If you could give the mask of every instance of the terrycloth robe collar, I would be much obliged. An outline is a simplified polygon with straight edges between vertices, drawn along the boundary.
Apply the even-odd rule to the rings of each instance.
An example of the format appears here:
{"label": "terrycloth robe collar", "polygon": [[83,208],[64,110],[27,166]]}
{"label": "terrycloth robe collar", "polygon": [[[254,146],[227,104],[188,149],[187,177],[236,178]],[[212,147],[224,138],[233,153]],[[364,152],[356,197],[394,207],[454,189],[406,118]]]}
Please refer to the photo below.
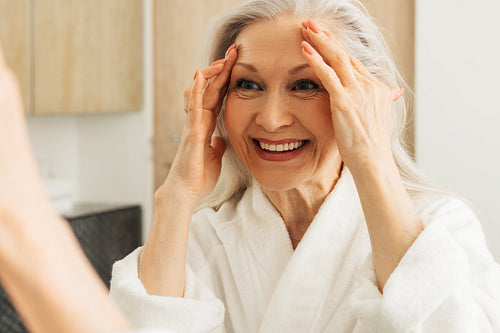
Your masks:
{"label": "terrycloth robe collar", "polygon": [[256,182],[245,192],[237,206],[237,223],[231,223],[236,229],[226,227],[218,230],[218,234],[224,244],[247,318],[245,325],[249,332],[319,332],[331,328],[329,324],[340,310],[345,318],[346,296],[350,289],[356,272],[370,251],[369,240],[356,188],[350,172],[345,167],[332,192],[328,195],[294,252],[283,219]]}

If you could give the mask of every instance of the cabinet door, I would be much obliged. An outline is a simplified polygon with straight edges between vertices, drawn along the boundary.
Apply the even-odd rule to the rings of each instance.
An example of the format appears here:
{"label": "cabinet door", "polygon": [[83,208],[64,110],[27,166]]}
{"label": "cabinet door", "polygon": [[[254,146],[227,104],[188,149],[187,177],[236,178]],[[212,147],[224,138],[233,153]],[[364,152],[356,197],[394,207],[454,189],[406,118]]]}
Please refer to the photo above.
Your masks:
{"label": "cabinet door", "polygon": [[32,0],[34,17],[34,114],[59,113],[84,113],[133,111],[142,109],[142,56],[143,52],[142,35],[142,0]]}
{"label": "cabinet door", "polygon": [[0,41],[6,62],[16,75],[18,79],[22,94],[26,111],[30,110],[30,59],[29,55],[30,51],[29,40],[29,0],[0,0]]}
{"label": "cabinet door", "polygon": [[[414,75],[415,61],[414,57],[415,49],[415,0],[404,1],[398,0],[362,0],[368,11],[375,19],[377,23],[384,28],[383,32],[393,54],[398,69],[404,77],[411,89],[414,89]],[[413,123],[410,123],[405,130],[405,140],[411,153],[414,154],[415,150],[414,146],[415,136]],[[414,118],[414,103],[409,104],[409,117]],[[412,93],[408,91],[406,94]]]}
{"label": "cabinet door", "polygon": [[202,68],[206,66],[207,55],[204,51],[206,32],[209,20],[223,11],[223,10],[244,2],[244,0],[215,0],[193,1],[165,0],[154,0],[154,83],[155,121],[154,125],[155,169],[155,190],[164,182],[176,153],[185,118],[183,96],[184,89],[191,82],[196,68]]}

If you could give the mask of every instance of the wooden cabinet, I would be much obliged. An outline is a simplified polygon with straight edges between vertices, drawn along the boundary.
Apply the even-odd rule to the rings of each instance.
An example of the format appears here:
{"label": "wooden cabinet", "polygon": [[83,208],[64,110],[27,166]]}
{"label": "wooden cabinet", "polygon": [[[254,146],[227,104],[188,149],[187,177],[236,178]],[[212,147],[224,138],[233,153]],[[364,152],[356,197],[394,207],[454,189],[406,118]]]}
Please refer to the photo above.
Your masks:
{"label": "wooden cabinet", "polygon": [[142,0],[34,0],[34,90],[35,114],[125,111],[140,110],[142,106]]}
{"label": "wooden cabinet", "polygon": [[244,2],[244,0],[216,0],[194,1],[162,0],[153,0],[154,7],[153,11],[154,19],[154,88],[155,120],[154,124],[155,170],[155,189],[159,187],[166,178],[177,149],[185,118],[183,96],[184,90],[191,80],[197,67],[202,68],[206,67],[207,55],[203,50],[206,43],[205,39],[209,20],[223,11],[223,10]]}
{"label": "wooden cabinet", "polygon": [[142,33],[143,29],[142,0],[21,0],[0,0],[0,37],[5,36],[5,49],[9,63],[13,67],[20,80],[30,113],[45,114],[116,112],[139,110],[142,108],[143,56]]}
{"label": "wooden cabinet", "polygon": [[[362,0],[369,13],[373,16],[379,26],[383,27],[382,31],[393,54],[398,69],[412,90],[415,86],[414,70],[415,72],[415,0],[404,1],[398,0]],[[414,155],[415,149],[414,143],[415,139],[415,130],[413,122],[410,122],[405,130],[405,140],[408,146],[410,153]],[[414,119],[414,103],[409,104],[409,117]],[[413,92],[406,92],[407,95]]]}
{"label": "wooden cabinet", "polygon": [[24,104],[27,110],[30,108],[30,71],[31,67],[29,33],[30,21],[30,11],[29,0],[0,0],[0,41],[6,62],[8,65],[17,76],[23,97]]}

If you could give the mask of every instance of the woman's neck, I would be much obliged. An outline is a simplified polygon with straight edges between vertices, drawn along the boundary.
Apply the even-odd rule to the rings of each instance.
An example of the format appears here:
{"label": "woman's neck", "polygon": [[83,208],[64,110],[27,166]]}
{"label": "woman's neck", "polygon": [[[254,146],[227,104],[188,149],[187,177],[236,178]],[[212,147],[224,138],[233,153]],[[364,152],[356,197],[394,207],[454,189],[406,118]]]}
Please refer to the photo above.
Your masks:
{"label": "woman's neck", "polygon": [[305,233],[328,194],[332,191],[340,176],[340,169],[337,173],[332,172],[330,177],[323,177],[317,181],[305,184],[299,187],[281,191],[267,189],[263,188],[264,192],[274,206],[278,211],[283,219],[290,236],[295,246]]}

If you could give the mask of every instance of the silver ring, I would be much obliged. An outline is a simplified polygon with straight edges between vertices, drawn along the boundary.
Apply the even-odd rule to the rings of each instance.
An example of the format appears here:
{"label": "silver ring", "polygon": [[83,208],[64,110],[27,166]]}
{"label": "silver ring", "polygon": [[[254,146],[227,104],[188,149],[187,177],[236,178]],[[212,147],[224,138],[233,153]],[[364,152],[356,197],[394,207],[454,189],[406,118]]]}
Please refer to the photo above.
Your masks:
{"label": "silver ring", "polygon": [[189,109],[185,107],[184,106],[184,110],[187,114],[189,111]]}

